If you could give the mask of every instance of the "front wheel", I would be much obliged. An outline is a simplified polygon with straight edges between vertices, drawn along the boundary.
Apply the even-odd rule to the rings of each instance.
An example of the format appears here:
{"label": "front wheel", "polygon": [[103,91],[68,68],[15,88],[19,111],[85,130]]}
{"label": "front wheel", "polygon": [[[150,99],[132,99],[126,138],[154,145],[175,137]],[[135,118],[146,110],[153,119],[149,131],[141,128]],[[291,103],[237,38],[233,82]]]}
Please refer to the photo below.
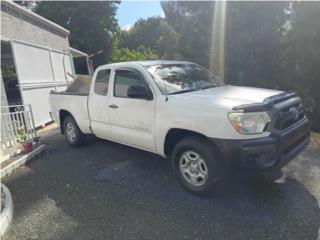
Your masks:
{"label": "front wheel", "polygon": [[187,137],[179,142],[175,147],[172,156],[173,165],[175,173],[183,187],[189,191],[193,193],[203,195],[211,193],[224,174],[223,173],[223,169],[219,161],[219,155],[215,149],[208,140],[198,137]]}
{"label": "front wheel", "polygon": [[77,124],[72,116],[67,116],[64,121],[64,133],[66,138],[68,142],[71,146],[78,147],[84,145],[86,139],[86,135],[82,133]]}

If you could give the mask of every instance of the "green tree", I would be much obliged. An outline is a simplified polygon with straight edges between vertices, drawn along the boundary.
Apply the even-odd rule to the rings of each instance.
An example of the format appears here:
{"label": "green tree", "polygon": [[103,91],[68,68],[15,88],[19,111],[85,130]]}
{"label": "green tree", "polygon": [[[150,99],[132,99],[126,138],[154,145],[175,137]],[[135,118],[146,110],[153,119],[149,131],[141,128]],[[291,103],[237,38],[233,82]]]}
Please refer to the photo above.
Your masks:
{"label": "green tree", "polygon": [[35,12],[56,23],[69,30],[70,30],[70,45],[73,47],[89,54],[93,54],[103,49],[103,52],[93,57],[93,59],[96,65],[100,65],[106,63],[106,61],[110,60],[111,54],[113,33],[118,25],[115,15],[119,1],[85,1],[81,2],[63,1],[57,1],[53,2],[45,1],[40,1],[35,8]]}
{"label": "green tree", "polygon": [[273,88],[277,88],[281,87],[280,75],[281,71],[281,53],[283,49],[282,41],[283,35],[283,27],[287,19],[284,10],[288,4],[287,2],[230,2],[227,6],[226,20],[225,59],[225,67],[226,81],[233,84],[247,85],[251,86]]}
{"label": "green tree", "polygon": [[[220,47],[225,51],[224,58],[224,70],[222,70],[226,76],[227,81],[234,83],[252,85],[257,84],[258,77],[261,79],[260,86],[267,86],[272,85],[272,79],[276,84],[278,77],[278,73],[276,70],[279,65],[279,50],[281,47],[282,27],[286,19],[283,10],[288,3],[282,2],[277,3],[267,2],[260,3],[248,2],[226,2],[226,16],[220,15],[225,19],[219,19],[215,18],[216,10],[221,11],[215,2],[194,2],[172,1],[163,1],[161,4],[166,16],[166,20],[178,34],[178,50],[184,59],[196,62],[207,67],[211,67],[214,48]],[[225,37],[221,46],[216,46],[212,43],[216,41],[214,33],[218,25],[214,25],[217,20],[222,22],[226,21],[225,30]]]}
{"label": "green tree", "polygon": [[291,89],[299,93],[302,97],[304,101],[304,106],[313,124],[313,129],[320,132],[320,78],[319,80],[320,70],[319,66],[320,62],[320,50],[319,46],[320,42],[320,2],[302,2],[293,2],[290,11],[290,16],[289,29],[284,37],[283,43],[284,45],[282,53],[281,80],[285,88]]}
{"label": "green tree", "polygon": [[158,39],[160,35],[159,30],[160,22],[163,20],[159,17],[151,17],[147,19],[139,19],[133,26],[129,31],[128,30],[124,36],[124,38],[125,42],[122,42],[122,44],[131,49],[135,49],[141,44],[148,47],[155,48],[156,46],[157,39]]}
{"label": "green tree", "polygon": [[174,55],[177,53],[178,34],[175,31],[165,20],[160,17],[151,17],[147,19],[139,19],[129,31],[122,31],[120,39],[120,45],[122,48],[137,49],[141,45],[151,49],[156,52],[162,58],[175,58],[179,57]]}
{"label": "green tree", "polygon": [[161,58],[166,59],[180,60],[182,57],[180,53],[178,51],[178,45],[179,37],[177,33],[166,21],[162,20],[160,23],[159,28],[160,35],[157,40],[155,49],[156,49],[158,53]]}
{"label": "green tree", "polygon": [[149,48],[144,47],[146,46],[141,45],[136,48],[138,49],[130,49],[126,47],[121,49],[120,44],[120,38],[123,36],[121,30],[118,29],[116,33],[114,36],[112,46],[112,51],[111,62],[120,62],[129,61],[146,60],[150,60],[159,58],[157,54]]}
{"label": "green tree", "polygon": [[167,22],[177,34],[176,38],[178,39],[177,48],[178,53],[182,56],[184,60],[189,60],[198,63],[207,67],[209,66],[210,51],[210,47],[212,36],[213,17],[215,2],[194,2],[172,1],[162,1],[161,5],[165,14]]}

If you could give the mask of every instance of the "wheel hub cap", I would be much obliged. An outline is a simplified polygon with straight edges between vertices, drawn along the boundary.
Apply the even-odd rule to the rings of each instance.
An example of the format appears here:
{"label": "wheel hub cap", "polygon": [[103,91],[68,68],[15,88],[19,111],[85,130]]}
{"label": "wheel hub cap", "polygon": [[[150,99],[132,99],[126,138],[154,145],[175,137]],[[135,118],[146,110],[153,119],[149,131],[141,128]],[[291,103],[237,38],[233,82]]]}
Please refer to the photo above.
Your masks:
{"label": "wheel hub cap", "polygon": [[68,139],[72,142],[76,141],[75,140],[76,135],[75,134],[75,129],[72,123],[70,122],[69,121],[66,125],[66,132]]}
{"label": "wheel hub cap", "polygon": [[193,151],[187,151],[182,154],[180,159],[179,162],[179,169],[182,175],[187,182],[194,186],[201,186],[205,184],[207,180],[208,176],[208,168],[206,163],[202,157],[197,153]]}

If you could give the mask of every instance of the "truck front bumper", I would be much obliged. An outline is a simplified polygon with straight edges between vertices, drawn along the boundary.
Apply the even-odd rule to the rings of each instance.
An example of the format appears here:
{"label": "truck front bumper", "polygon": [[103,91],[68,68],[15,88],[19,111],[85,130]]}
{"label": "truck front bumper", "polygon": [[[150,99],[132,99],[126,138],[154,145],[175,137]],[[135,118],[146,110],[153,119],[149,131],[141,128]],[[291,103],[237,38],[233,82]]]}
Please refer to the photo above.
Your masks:
{"label": "truck front bumper", "polygon": [[241,140],[211,139],[219,149],[221,154],[228,166],[235,167],[243,167],[259,170],[279,169],[288,164],[295,157],[306,148],[309,143],[310,135],[310,125],[308,120],[305,118],[285,131],[271,133],[268,137],[245,140]]}

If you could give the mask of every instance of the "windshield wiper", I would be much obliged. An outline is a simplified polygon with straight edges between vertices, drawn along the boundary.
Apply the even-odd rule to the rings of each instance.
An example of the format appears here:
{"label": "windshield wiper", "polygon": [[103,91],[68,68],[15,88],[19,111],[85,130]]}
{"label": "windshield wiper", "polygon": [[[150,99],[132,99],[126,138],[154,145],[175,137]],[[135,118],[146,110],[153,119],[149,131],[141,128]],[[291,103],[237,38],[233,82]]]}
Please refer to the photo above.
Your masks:
{"label": "windshield wiper", "polygon": [[178,91],[176,92],[170,93],[167,95],[172,95],[176,94],[185,93],[189,92],[196,91],[196,89],[185,89],[183,90]]}
{"label": "windshield wiper", "polygon": [[207,86],[197,89],[186,89],[171,93],[167,94],[169,95],[173,95],[176,94],[185,93],[189,92],[202,90],[212,88],[219,87],[216,85],[209,85],[211,86]]}
{"label": "windshield wiper", "polygon": [[211,85],[209,86],[205,86],[200,89],[202,90],[212,88],[219,87],[216,85]]}

